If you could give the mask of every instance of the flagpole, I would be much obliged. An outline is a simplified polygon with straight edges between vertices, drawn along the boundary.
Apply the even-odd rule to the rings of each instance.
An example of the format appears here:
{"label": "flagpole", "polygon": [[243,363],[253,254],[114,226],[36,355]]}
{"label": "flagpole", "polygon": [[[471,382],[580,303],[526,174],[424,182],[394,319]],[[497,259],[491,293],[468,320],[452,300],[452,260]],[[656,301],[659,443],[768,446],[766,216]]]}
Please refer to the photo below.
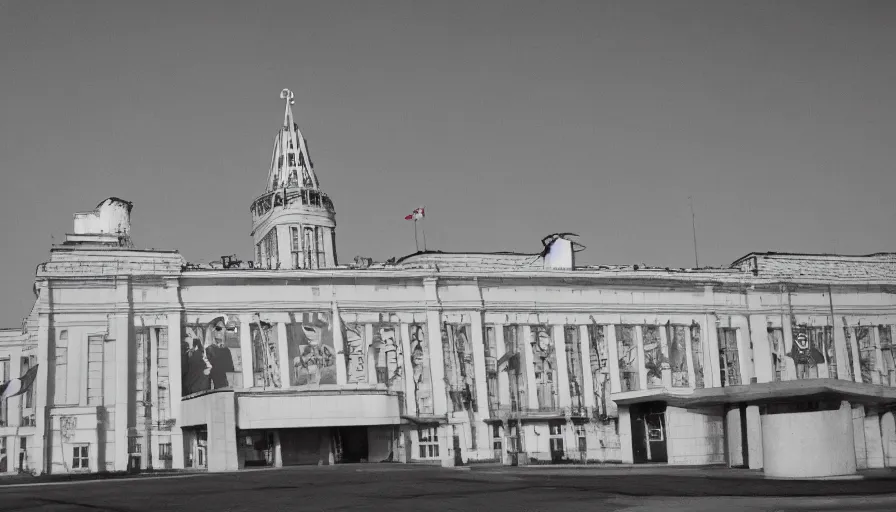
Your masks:
{"label": "flagpole", "polygon": [[697,248],[697,241],[695,223],[695,217],[694,213],[692,200],[689,195],[689,203],[692,216],[692,227],[694,248],[695,260],[695,268],[699,268],[699,262]]}
{"label": "flagpole", "polygon": [[419,245],[417,231],[417,219],[414,219],[415,240],[415,248],[416,252],[419,252]]}
{"label": "flagpole", "polygon": [[[425,223],[421,222],[421,231],[422,229],[424,245],[423,248],[424,252],[426,252],[426,242],[425,227]],[[422,222],[423,218],[421,218],[421,220]]]}

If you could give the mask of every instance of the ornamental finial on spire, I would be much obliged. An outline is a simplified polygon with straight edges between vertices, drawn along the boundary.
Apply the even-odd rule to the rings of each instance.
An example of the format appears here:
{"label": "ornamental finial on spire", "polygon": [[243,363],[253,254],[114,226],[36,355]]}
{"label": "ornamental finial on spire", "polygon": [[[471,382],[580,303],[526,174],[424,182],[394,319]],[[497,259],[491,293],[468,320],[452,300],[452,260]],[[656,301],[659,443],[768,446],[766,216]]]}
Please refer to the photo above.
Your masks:
{"label": "ornamental finial on spire", "polygon": [[294,94],[290,89],[284,88],[280,94],[280,98],[286,100],[283,125],[292,128],[292,113],[290,107],[291,105],[295,104]]}

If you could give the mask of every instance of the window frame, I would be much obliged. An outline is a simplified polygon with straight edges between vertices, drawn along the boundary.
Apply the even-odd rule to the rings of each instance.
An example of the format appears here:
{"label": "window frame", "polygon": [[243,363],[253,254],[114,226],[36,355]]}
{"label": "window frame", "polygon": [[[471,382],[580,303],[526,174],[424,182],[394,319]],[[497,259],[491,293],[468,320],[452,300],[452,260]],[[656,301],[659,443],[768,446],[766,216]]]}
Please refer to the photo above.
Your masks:
{"label": "window frame", "polygon": [[70,445],[72,449],[71,454],[71,466],[72,471],[90,471],[90,447],[89,443],[75,443]]}

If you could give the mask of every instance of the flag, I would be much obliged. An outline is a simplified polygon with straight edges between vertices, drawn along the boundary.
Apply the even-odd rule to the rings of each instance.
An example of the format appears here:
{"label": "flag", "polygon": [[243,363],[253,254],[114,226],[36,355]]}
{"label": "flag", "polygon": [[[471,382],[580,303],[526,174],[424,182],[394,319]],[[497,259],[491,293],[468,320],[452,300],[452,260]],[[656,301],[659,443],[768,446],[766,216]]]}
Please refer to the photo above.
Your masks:
{"label": "flag", "polygon": [[37,369],[39,365],[30,368],[21,378],[12,379],[0,385],[0,400],[10,398],[27,392],[33,384],[37,374]]}
{"label": "flag", "polygon": [[424,208],[425,207],[420,207],[416,209],[415,209],[412,214],[406,216],[404,220],[419,220],[425,217]]}

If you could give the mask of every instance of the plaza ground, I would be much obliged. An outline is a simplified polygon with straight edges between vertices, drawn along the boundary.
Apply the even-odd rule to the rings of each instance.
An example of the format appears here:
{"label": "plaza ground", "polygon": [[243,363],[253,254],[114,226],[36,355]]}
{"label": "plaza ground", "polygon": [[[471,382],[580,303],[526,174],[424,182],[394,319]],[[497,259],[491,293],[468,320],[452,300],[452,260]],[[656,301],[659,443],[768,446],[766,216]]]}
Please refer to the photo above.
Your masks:
{"label": "plaza ground", "polygon": [[666,468],[518,468],[486,467],[463,470],[422,466],[361,464],[336,466],[299,467],[214,474],[201,473],[158,478],[152,477],[0,486],[0,512],[25,511],[87,511],[134,512],[216,510],[227,511],[414,511],[475,511],[484,510],[528,512],[607,511],[613,510],[674,512],[679,510],[788,511],[847,510],[896,511],[896,476],[891,473],[870,473],[858,480],[796,481],[767,480],[747,471],[706,468],[670,471]]}

